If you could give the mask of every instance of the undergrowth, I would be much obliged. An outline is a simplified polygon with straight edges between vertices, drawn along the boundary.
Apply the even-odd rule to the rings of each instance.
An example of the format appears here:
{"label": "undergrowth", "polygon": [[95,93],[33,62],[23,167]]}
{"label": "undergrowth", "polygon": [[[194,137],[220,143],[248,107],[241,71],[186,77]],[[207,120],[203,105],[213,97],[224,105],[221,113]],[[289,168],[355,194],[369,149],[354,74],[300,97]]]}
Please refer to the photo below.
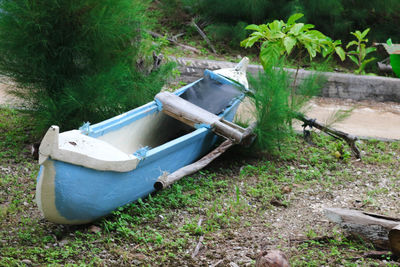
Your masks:
{"label": "undergrowth", "polygon": [[[49,265],[131,266],[136,265],[213,265],[222,259],[221,265],[229,265],[232,261],[239,265],[253,265],[257,254],[267,247],[282,250],[289,258],[293,266],[324,266],[341,265],[346,266],[377,265],[396,266],[390,255],[377,259],[363,258],[364,253],[374,249],[370,244],[350,237],[340,229],[324,222],[322,213],[307,211],[321,202],[330,203],[337,197],[343,197],[346,190],[351,192],[351,200],[341,199],[343,206],[356,205],[360,209],[389,215],[398,212],[395,195],[399,193],[400,170],[398,164],[400,149],[400,142],[363,141],[360,145],[363,155],[363,161],[357,161],[353,158],[338,159],[334,156],[338,146],[343,145],[345,150],[350,151],[346,144],[326,136],[311,133],[314,145],[309,145],[299,136],[293,136],[285,154],[280,157],[272,157],[268,154],[246,155],[237,150],[229,151],[201,172],[185,178],[162,191],[118,209],[110,215],[88,225],[76,226],[56,225],[43,220],[34,202],[35,186],[38,167],[25,153],[2,154],[0,165],[0,266]],[[14,110],[0,109],[0,151],[22,151],[30,140],[23,132],[30,126],[29,116]],[[203,241],[197,257],[191,256],[201,237]],[[303,241],[292,241],[298,236],[306,237]]]}

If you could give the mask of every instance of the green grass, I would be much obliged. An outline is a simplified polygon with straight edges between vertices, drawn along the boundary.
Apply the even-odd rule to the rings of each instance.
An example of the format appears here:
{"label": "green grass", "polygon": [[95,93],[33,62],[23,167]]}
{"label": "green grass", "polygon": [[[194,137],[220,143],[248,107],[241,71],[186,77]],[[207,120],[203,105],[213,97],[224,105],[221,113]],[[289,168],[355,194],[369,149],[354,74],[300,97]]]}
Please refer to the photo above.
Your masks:
{"label": "green grass", "polygon": [[[187,177],[163,191],[118,209],[108,216],[89,225],[77,226],[65,226],[52,224],[42,219],[34,202],[35,185],[38,166],[29,156],[26,146],[33,141],[30,135],[30,119],[23,113],[8,109],[0,109],[0,153],[3,153],[0,162],[0,168],[7,168],[11,171],[0,170],[0,266],[22,266],[27,262],[35,265],[104,266],[211,265],[223,259],[222,265],[227,265],[232,261],[240,266],[253,265],[258,252],[266,246],[282,250],[290,259],[292,266],[358,266],[373,265],[395,266],[395,262],[388,258],[370,259],[362,257],[363,253],[374,249],[369,243],[351,237],[339,228],[324,222],[322,214],[310,212],[309,208],[320,200],[328,203],[343,191],[355,192],[354,188],[361,192],[355,199],[361,209],[387,214],[400,213],[396,200],[387,193],[399,194],[400,188],[398,158],[400,154],[400,142],[389,143],[376,141],[363,142],[360,146],[365,158],[360,162],[351,157],[337,159],[334,153],[343,144],[343,152],[350,151],[346,145],[325,136],[313,135],[314,146],[305,143],[300,136],[291,140],[291,146],[278,158],[266,154],[248,155],[236,148],[229,151],[209,167],[194,175]],[[191,256],[202,235],[204,239],[202,247],[194,260]],[[292,241],[298,236],[306,237],[304,241]],[[99,227],[100,231],[93,231],[93,225]]]}

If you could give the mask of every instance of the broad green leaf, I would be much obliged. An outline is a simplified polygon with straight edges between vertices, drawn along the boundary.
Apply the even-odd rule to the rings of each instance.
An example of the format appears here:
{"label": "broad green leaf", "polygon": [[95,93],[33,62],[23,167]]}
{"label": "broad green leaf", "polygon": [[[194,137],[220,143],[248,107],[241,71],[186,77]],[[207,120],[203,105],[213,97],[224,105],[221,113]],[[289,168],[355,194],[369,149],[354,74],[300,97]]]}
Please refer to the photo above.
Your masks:
{"label": "broad green leaf", "polygon": [[393,44],[392,40],[390,39],[392,38],[389,38],[386,43],[390,46],[394,45]]}
{"label": "broad green leaf", "polygon": [[290,29],[289,34],[292,34],[296,36],[297,34],[298,36],[301,31],[304,25],[303,23],[296,23],[298,24],[294,24],[292,28]]}
{"label": "broad green leaf", "polygon": [[304,43],[304,47],[305,47],[310,57],[310,60],[312,60],[312,58],[316,56],[316,51],[312,44],[310,43]]}
{"label": "broad green leaf", "polygon": [[271,33],[268,37],[268,39],[281,39],[285,37],[285,34],[281,32],[275,32]]}
{"label": "broad green leaf", "polygon": [[362,62],[362,66],[363,64],[364,66],[368,64],[370,62],[376,60],[376,58],[374,57],[367,59]]}
{"label": "broad green leaf", "polygon": [[368,54],[372,52],[375,52],[377,49],[374,47],[370,47],[366,48],[366,54]]}
{"label": "broad green leaf", "polygon": [[352,41],[347,44],[346,49],[347,49],[352,46],[354,45],[358,46],[358,42],[356,41]]}
{"label": "broad green leaf", "polygon": [[317,30],[311,30],[307,32],[307,34],[315,39],[327,40],[327,38],[324,34]]}
{"label": "broad green leaf", "polygon": [[283,39],[283,43],[285,47],[286,51],[288,55],[290,54],[293,48],[296,44],[297,42],[296,38],[288,36]]}
{"label": "broad green leaf", "polygon": [[361,39],[365,38],[365,37],[368,33],[370,30],[370,28],[368,28],[362,32],[361,35]]}
{"label": "broad green leaf", "polygon": [[244,28],[247,30],[252,30],[260,32],[262,31],[260,27],[260,26],[253,24],[249,25]]}
{"label": "broad green leaf", "polygon": [[341,61],[344,61],[346,57],[346,54],[343,48],[339,46],[337,47],[335,47],[335,51],[338,56],[340,57]]}
{"label": "broad green leaf", "polygon": [[363,61],[362,62],[359,68],[362,72],[363,71],[368,63],[375,60],[376,58],[374,58],[374,57]]}
{"label": "broad green leaf", "polygon": [[278,43],[268,43],[268,44],[261,48],[260,55],[260,59],[261,63],[265,69],[276,64],[278,61],[280,57],[282,48],[281,47]]}
{"label": "broad green leaf", "polygon": [[333,43],[334,46],[341,45],[342,44],[341,40],[335,40]]}
{"label": "broad green leaf", "polygon": [[269,29],[272,31],[276,32],[281,31],[282,27],[286,24],[282,21],[274,20],[274,21],[268,24]]}
{"label": "broad green leaf", "polygon": [[303,31],[307,31],[315,27],[313,24],[305,24],[301,30]]}
{"label": "broad green leaf", "polygon": [[287,23],[289,25],[293,24],[299,19],[305,15],[301,13],[296,13],[292,15],[291,15],[288,20]]}
{"label": "broad green leaf", "polygon": [[357,59],[354,55],[348,55],[350,54],[346,55],[358,66],[359,63]]}
{"label": "broad green leaf", "polygon": [[333,50],[332,47],[324,47],[322,51],[322,56],[325,57],[330,54],[331,54]]}
{"label": "broad green leaf", "polygon": [[257,42],[260,38],[262,36],[257,36],[258,35],[254,36],[251,36],[248,38],[244,40],[240,43],[240,45],[246,47],[244,48],[252,47],[256,41]]}

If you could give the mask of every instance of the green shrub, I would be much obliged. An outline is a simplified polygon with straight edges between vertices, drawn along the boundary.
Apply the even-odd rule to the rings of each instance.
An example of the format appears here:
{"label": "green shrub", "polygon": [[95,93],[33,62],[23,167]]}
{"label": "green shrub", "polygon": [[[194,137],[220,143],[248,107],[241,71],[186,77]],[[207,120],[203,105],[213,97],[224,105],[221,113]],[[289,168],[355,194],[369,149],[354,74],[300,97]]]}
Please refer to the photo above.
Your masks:
{"label": "green shrub", "polygon": [[[224,25],[224,33],[228,32],[225,27],[231,27],[230,36],[231,39],[239,39],[233,29],[240,20],[249,24],[260,24],[277,19],[289,18],[290,14],[297,13],[301,13],[306,14],[302,22],[318,25],[319,30],[334,39],[338,39],[348,42],[350,38],[349,33],[358,29],[371,28],[370,40],[384,42],[388,37],[395,36],[395,43],[400,42],[400,27],[397,27],[400,16],[400,1],[396,0],[371,0],[367,1],[359,0],[327,0],[323,1],[317,0],[284,0],[280,1],[266,0],[160,0],[168,6],[168,2],[172,2],[176,5],[185,7],[185,10],[193,16],[199,16],[210,25]],[[238,47],[238,43],[233,46]]]}
{"label": "green shrub", "polygon": [[97,122],[110,116],[129,110],[150,100],[161,87],[170,66],[163,67],[159,70],[148,74],[146,64],[142,64],[142,69],[137,66],[142,57],[150,54],[148,42],[145,42],[144,33],[146,22],[145,12],[146,8],[145,2],[138,0],[80,0],[60,1],[56,0],[40,1],[20,0],[0,1],[0,74],[14,80],[18,88],[16,93],[24,98],[35,116],[37,133],[42,134],[44,130],[52,124],[57,124],[65,130],[75,128],[85,121]]}
{"label": "green shrub", "polygon": [[282,149],[293,134],[292,126],[292,121],[302,109],[309,99],[319,93],[326,80],[323,76],[316,74],[308,76],[297,85],[295,96],[292,95],[293,76],[281,67],[282,64],[275,68],[271,66],[264,69],[264,72],[260,72],[257,77],[249,77],[250,86],[253,90],[249,95],[250,100],[254,106],[254,113],[257,124],[255,131],[257,137],[254,144],[254,148],[258,150],[265,150],[270,152],[274,152],[278,149]]}
{"label": "green shrub", "polygon": [[212,24],[206,27],[205,30],[211,39],[221,44],[227,44],[232,47],[235,47],[242,40],[247,37],[247,32],[245,29],[247,23],[240,21],[233,26],[226,23]]}

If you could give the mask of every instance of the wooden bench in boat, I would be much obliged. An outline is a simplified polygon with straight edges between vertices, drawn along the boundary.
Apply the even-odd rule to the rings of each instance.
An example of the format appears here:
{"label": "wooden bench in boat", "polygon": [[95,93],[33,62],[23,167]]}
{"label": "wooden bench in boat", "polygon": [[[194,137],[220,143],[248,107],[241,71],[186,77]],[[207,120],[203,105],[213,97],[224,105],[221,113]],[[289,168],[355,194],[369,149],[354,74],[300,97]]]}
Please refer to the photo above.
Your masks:
{"label": "wooden bench in boat", "polygon": [[186,124],[195,128],[198,128],[203,126],[211,128],[216,134],[232,141],[237,144],[241,143],[247,133],[245,129],[210,112],[176,95],[169,92],[162,92],[156,95],[155,99],[162,103],[162,111],[166,114]]}

